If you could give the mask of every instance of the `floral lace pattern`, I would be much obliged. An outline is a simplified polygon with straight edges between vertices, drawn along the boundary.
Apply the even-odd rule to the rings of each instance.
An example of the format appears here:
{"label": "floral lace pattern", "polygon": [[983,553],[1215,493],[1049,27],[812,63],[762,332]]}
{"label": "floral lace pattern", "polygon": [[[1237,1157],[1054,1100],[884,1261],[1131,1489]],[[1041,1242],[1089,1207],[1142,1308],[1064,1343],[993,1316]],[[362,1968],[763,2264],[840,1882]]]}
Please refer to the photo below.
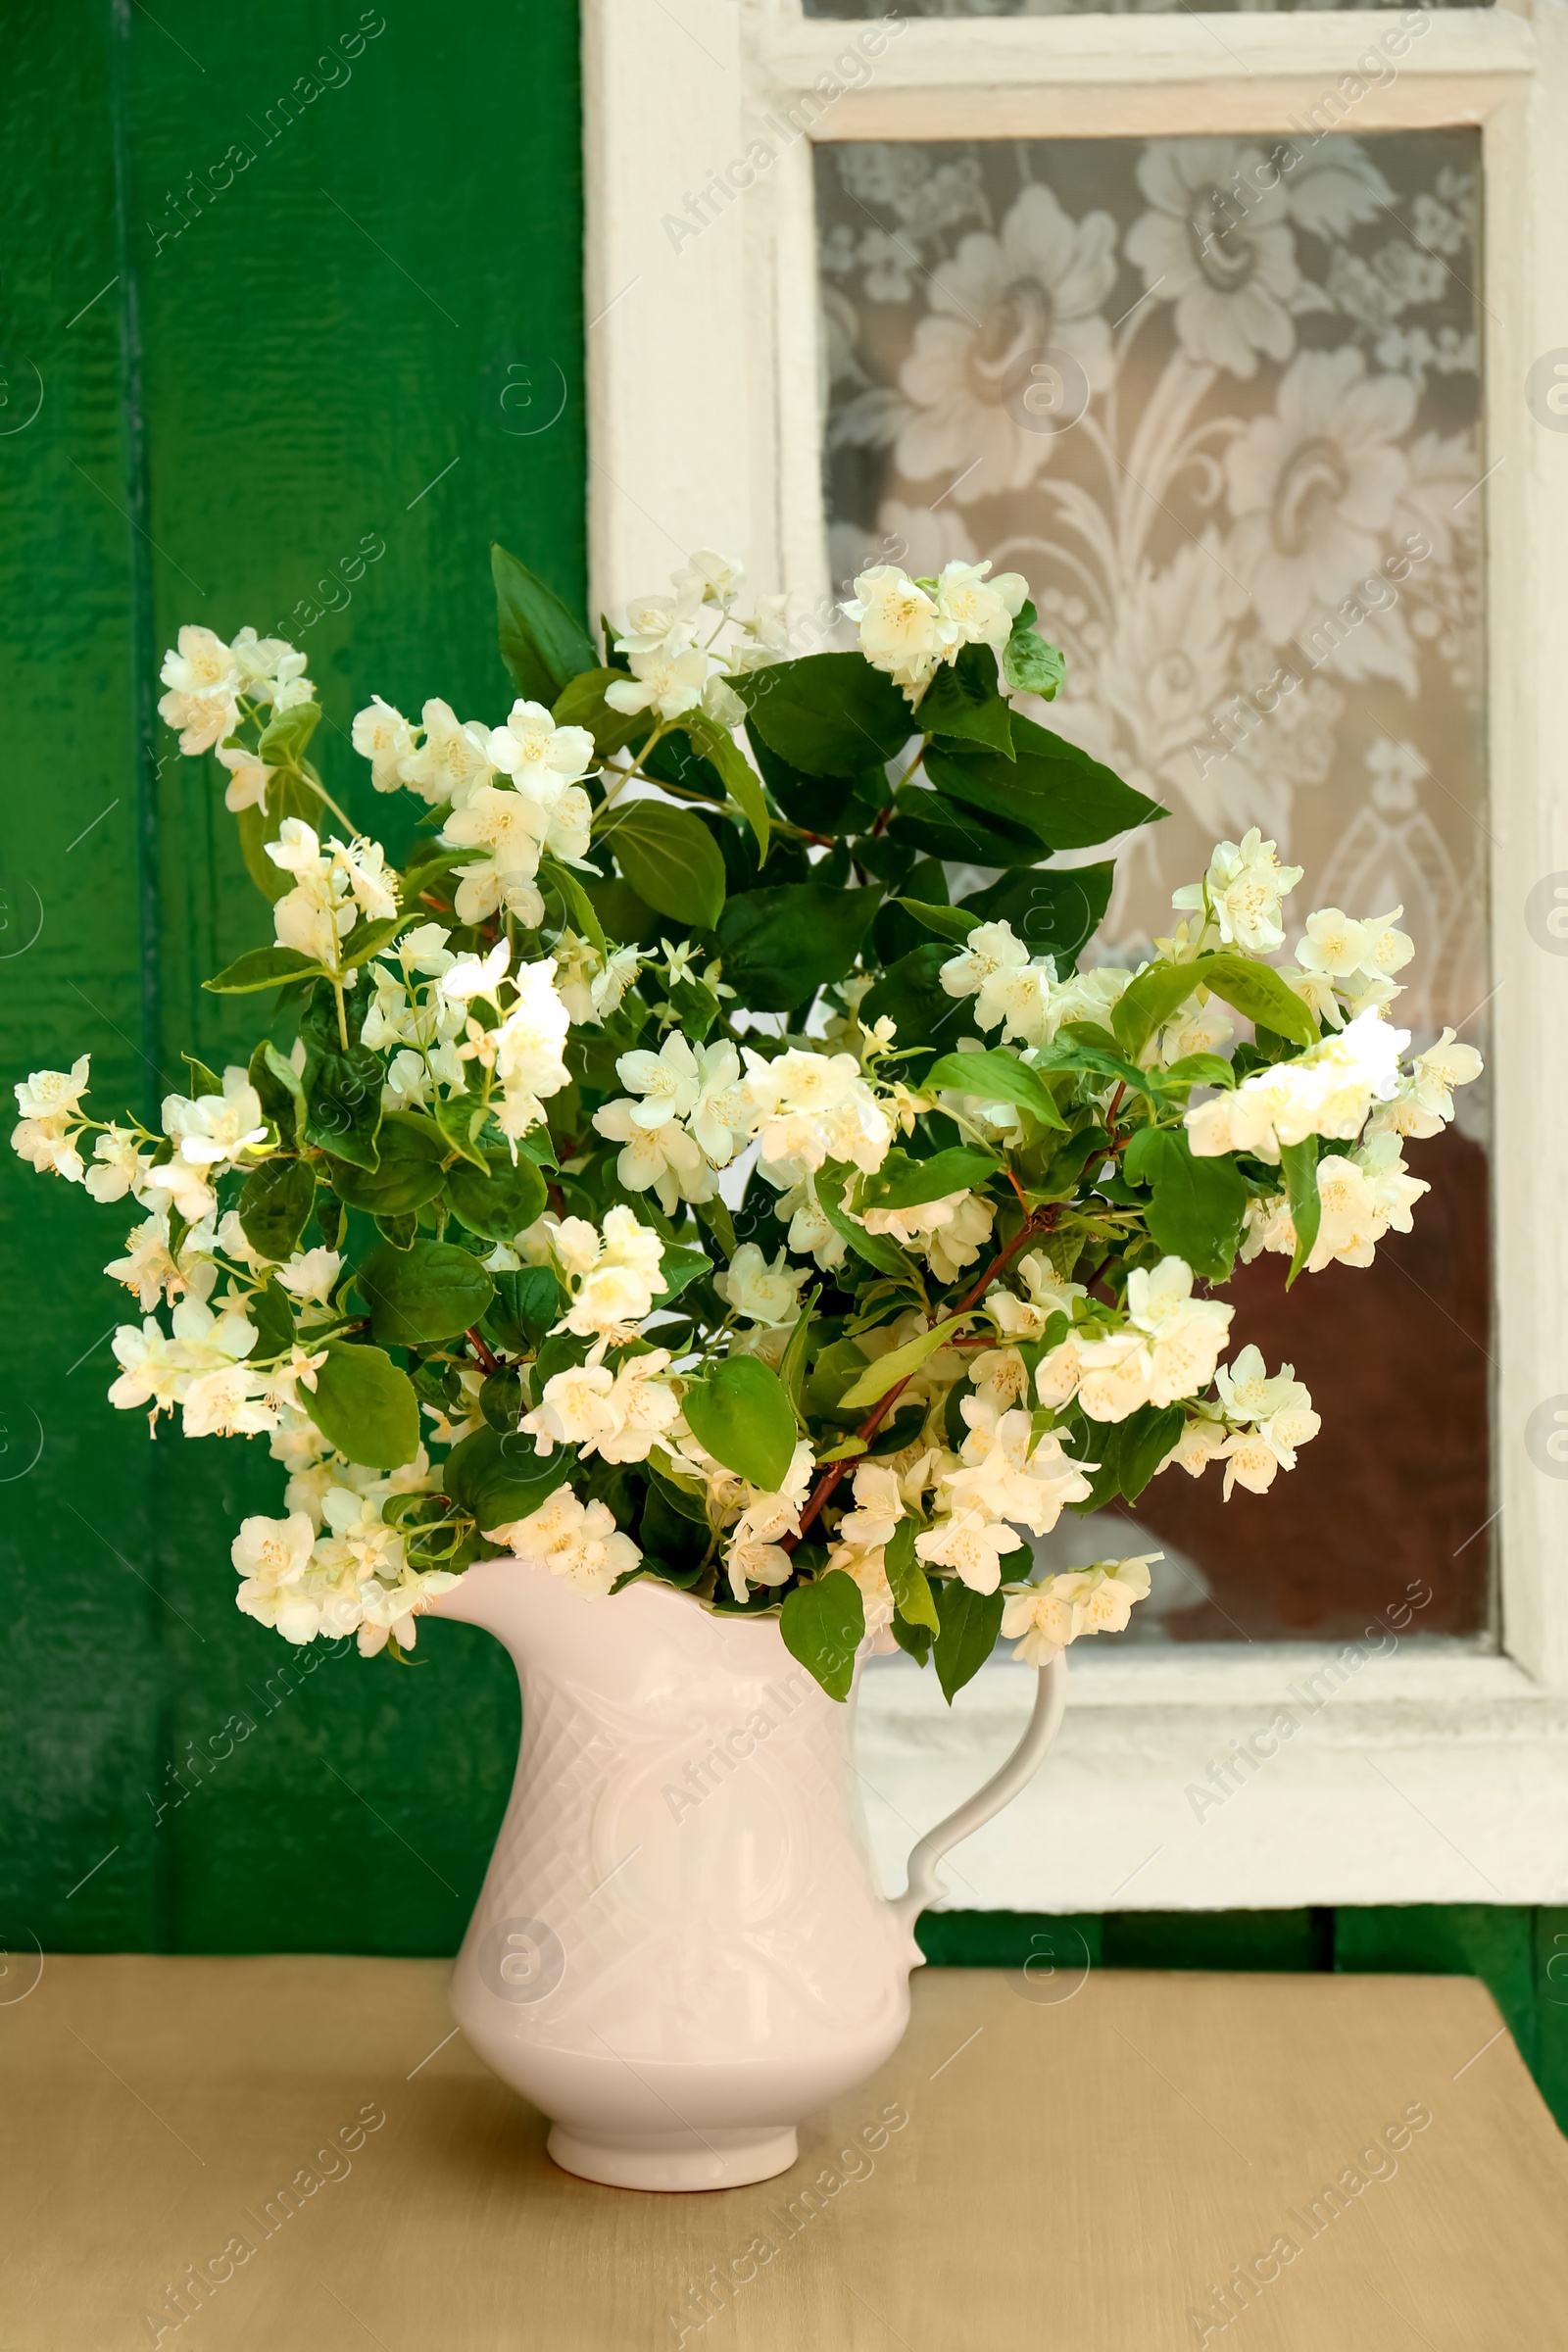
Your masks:
{"label": "floral lace pattern", "polygon": [[1207,840],[1258,824],[1341,905],[1400,905],[1422,947],[1424,978],[1406,1014],[1416,1030],[1463,1021],[1486,995],[1479,410],[1478,156],[1474,131],[1445,129],[1368,136],[820,145],[816,158],[828,397],[825,463],[835,577],[853,572],[870,545],[895,546],[912,573],[982,556],[1027,576],[1044,630],[1066,649],[1068,678],[1049,719],[1173,812],[1127,847],[1101,941],[1102,956],[1132,962],[1167,925],[1170,891]]}

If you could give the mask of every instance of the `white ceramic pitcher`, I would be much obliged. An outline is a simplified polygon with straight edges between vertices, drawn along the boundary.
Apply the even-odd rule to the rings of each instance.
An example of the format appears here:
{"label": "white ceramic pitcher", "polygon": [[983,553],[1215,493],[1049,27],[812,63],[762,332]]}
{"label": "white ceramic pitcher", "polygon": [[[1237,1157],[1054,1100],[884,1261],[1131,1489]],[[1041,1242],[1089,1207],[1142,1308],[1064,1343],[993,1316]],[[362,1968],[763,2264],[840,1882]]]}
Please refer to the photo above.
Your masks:
{"label": "white ceramic pitcher", "polygon": [[432,1612],[487,1628],[512,1652],[522,1688],[522,1744],[511,1800],[452,1982],[453,2013],[486,2063],[553,2120],[548,2152],[565,2170],[594,2180],[642,2189],[704,2190],[768,2179],[795,2162],[797,2122],[874,2072],[899,2044],[908,2019],[908,1971],[921,1963],[912,1922],[939,1892],[936,1860],[994,1814],[1031,1778],[1061,1720],[1066,1671],[1059,1656],[1042,1670],[1030,1727],[1003,1770],[912,1851],[906,1892],[891,1902],[879,1892],[866,1843],[854,1761],[854,1704],[831,1700],[785,1649],[776,1619],[718,1617],[649,1579],[597,1602],[542,1568],[504,1558],[473,1565]]}

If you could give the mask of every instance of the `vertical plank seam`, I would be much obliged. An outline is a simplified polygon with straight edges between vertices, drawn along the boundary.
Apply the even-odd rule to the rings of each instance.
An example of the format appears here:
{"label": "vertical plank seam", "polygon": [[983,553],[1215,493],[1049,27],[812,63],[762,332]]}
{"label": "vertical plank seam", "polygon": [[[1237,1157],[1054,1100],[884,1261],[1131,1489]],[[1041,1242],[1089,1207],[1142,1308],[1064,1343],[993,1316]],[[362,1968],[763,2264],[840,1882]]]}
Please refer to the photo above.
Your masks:
{"label": "vertical plank seam", "polygon": [[[138,288],[132,261],[131,211],[133,180],[128,91],[131,68],[130,0],[110,0],[110,101],[120,289],[122,414],[124,502],[129,521],[131,720],[135,779],[140,1010],[144,1059],[163,1071],[160,860],[155,679],[156,649],[149,528],[149,474]],[[155,1788],[162,1787],[172,1746],[169,1614],[161,1593],[161,1454],[150,1446],[143,1476],[147,1523],[154,1539],[154,1572],[160,1591],[147,1604],[155,1611],[160,1673],[154,1744]],[[166,1846],[154,1836],[151,1858],[154,1949],[167,1950],[170,1909]]]}

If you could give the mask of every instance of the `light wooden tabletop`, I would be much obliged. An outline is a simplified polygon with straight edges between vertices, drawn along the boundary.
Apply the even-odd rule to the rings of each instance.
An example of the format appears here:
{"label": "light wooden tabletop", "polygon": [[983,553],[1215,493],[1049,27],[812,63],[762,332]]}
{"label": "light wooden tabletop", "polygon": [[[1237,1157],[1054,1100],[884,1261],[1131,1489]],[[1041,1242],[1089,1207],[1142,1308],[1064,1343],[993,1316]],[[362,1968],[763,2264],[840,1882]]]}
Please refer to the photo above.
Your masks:
{"label": "light wooden tabletop", "polygon": [[883,2074],[806,2129],[797,2169],[758,2187],[664,2197],[589,2185],[557,2171],[543,2155],[544,2125],[451,2035],[443,1963],[331,1958],[209,1959],[49,1957],[34,1984],[16,1960],[0,1986],[4,2246],[0,2259],[0,2352],[128,2352],[152,2342],[212,2352],[1163,2352],[1230,2341],[1267,2352],[1549,2352],[1568,2345],[1568,2155],[1484,1988],[1462,1980],[1117,1973],[1022,1979],[990,1971],[929,1970],[916,1979],[912,2031]]}

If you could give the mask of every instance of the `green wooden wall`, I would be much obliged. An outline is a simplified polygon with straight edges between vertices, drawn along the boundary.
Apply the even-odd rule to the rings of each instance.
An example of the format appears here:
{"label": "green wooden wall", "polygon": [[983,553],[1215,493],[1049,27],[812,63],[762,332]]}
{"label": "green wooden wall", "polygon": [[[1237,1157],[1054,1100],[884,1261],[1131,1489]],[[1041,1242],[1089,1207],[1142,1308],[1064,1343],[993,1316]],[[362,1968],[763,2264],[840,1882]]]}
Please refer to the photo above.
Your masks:
{"label": "green wooden wall", "polygon": [[[575,0],[278,1],[263,13],[162,0],[153,14],[128,0],[14,0],[7,16],[0,354],[3,831],[0,835],[0,1019],[7,1078],[92,1051],[95,1108],[153,1112],[188,1047],[219,1066],[245,1030],[199,982],[258,937],[261,914],[206,762],[181,761],[154,711],[157,663],[181,621],[280,628],[307,649],[330,722],[318,731],[330,788],[368,822],[385,817],[345,731],[372,688],[412,709],[438,693],[467,713],[505,710],[487,563],[493,536],[578,597],[584,580],[580,131]],[[277,1473],[259,1445],[187,1440],[108,1408],[109,1326],[134,1309],[101,1275],[127,1220],[6,1156],[0,1179],[9,1352],[0,1369],[5,1822],[0,1892],[6,1936],[69,1947],[447,1949],[460,1933],[503,1796],[518,1726],[512,1671],[482,1636],[456,1628],[440,1663],[383,1674],[293,1652],[235,1613],[227,1541],[245,1509],[276,1508]],[[208,1778],[180,1760],[224,1743],[231,1715],[255,1724]]]}
{"label": "green wooden wall", "polygon": [[[334,794],[368,821],[386,820],[346,742],[347,719],[372,689],[410,709],[438,693],[467,712],[499,711],[508,689],[493,649],[486,543],[497,536],[571,594],[584,586],[584,466],[577,19],[574,0],[385,0],[384,9],[279,0],[264,16],[168,0],[152,16],[134,0],[11,0],[0,195],[0,1015],[7,1078],[92,1051],[96,1108],[154,1111],[187,1046],[215,1064],[245,1036],[199,981],[256,938],[259,912],[205,763],[181,762],[155,714],[157,662],[182,620],[278,630],[306,647],[331,722],[318,738]],[[275,1507],[278,1475],[260,1447],[159,1434],[106,1406],[109,1327],[131,1310],[99,1272],[125,1220],[5,1157],[0,1169],[0,1283],[14,1347],[0,1363],[1,1712],[0,1944],[77,1949],[450,1951],[475,1893],[516,1751],[516,1692],[501,1651],[469,1628],[444,1628],[438,1656],[406,1671],[287,1648],[234,1610],[226,1543],[244,1510]],[[1093,1965],[1438,1969],[1485,1976],[1559,2116],[1568,2095],[1568,1912],[1465,1908],[1052,1920],[956,1912],[921,1925],[933,1960],[1017,1967],[1047,1947]]]}

